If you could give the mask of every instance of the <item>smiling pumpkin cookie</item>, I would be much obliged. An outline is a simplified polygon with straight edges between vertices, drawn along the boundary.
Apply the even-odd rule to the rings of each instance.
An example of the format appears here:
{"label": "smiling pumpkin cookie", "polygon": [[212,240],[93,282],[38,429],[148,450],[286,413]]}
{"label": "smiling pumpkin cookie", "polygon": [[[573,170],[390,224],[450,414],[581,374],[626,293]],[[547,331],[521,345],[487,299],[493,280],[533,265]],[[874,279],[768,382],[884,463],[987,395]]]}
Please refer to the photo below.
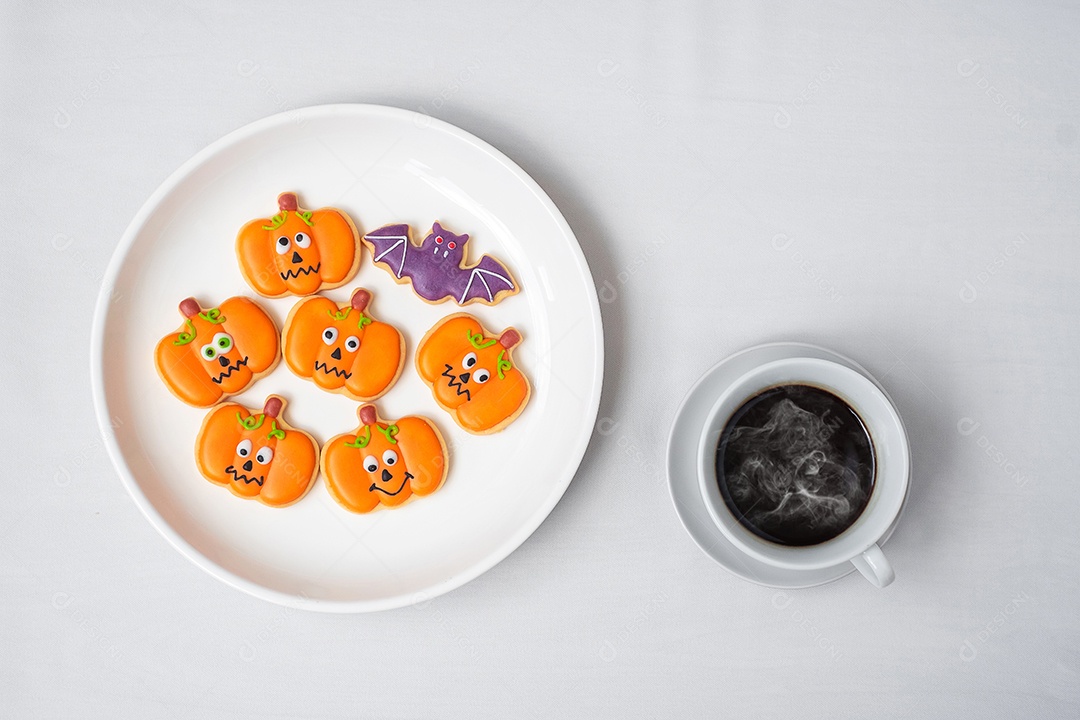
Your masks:
{"label": "smiling pumpkin cookie", "polygon": [[347,510],[357,513],[368,513],[380,507],[398,507],[416,496],[430,495],[442,486],[448,472],[447,449],[441,434],[431,421],[421,416],[409,416],[392,423],[380,420],[375,405],[364,405],[358,409],[359,427],[348,433],[336,436],[326,443],[321,458],[321,469],[332,497]]}

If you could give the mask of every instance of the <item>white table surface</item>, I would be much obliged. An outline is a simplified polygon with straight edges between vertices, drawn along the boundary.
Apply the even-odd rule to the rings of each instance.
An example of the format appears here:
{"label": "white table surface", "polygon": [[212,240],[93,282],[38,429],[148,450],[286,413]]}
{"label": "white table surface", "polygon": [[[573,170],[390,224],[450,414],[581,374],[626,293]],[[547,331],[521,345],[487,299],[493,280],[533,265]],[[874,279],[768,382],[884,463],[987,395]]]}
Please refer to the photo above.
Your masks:
{"label": "white table surface", "polygon": [[[454,9],[415,4],[324,3],[320,12],[276,1],[247,11],[216,3],[38,4],[7,1],[0,13],[0,188],[6,234],[1,241],[4,471],[0,507],[0,715],[7,717],[591,717],[724,715],[746,717],[1075,717],[1080,711],[1080,506],[1077,483],[1080,328],[1080,100],[1080,15],[1072,5],[920,2],[786,6],[643,3],[625,7],[510,0]],[[602,295],[608,359],[602,419],[577,477],[552,515],[517,552],[479,579],[422,607],[359,617],[287,611],[224,586],[183,559],[143,520],[102,450],[90,400],[88,346],[92,307],[105,266],[130,218],[157,185],[194,152],[236,127],[286,108],[357,100],[419,109],[476,133],[514,158],[548,191],[578,235]],[[818,589],[783,594],[737,580],[699,551],[677,521],[663,477],[664,438],[683,393],[715,361],[746,346],[785,338],[827,345],[864,363],[893,394],[912,434],[916,478],[905,519],[887,547],[899,579],[883,592],[854,576]]]}

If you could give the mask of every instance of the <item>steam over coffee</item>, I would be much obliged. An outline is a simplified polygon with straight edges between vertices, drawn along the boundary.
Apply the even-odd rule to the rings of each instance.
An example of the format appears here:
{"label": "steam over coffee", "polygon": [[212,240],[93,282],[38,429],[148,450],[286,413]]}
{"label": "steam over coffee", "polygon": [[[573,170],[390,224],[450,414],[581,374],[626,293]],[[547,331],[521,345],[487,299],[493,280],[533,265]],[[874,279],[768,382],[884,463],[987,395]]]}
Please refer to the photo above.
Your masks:
{"label": "steam over coffee", "polygon": [[872,441],[860,417],[848,404],[828,391],[808,385],[784,385],[765,390],[740,406],[725,425],[716,448],[716,474],[721,494],[729,510],[747,528],[764,539],[787,546],[809,546],[831,540],[852,525],[866,507],[873,488],[875,469]]}

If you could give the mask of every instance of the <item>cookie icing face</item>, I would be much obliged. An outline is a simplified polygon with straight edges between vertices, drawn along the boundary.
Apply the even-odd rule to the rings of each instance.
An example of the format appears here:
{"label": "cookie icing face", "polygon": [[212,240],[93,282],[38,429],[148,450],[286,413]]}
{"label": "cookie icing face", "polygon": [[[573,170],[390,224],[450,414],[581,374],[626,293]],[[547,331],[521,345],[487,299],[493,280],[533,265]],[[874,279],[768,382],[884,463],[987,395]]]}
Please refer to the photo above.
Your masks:
{"label": "cookie icing face", "polygon": [[201,474],[213,483],[228,487],[233,494],[243,498],[255,499],[274,507],[290,505],[304,496],[313,482],[318,470],[318,446],[310,435],[285,423],[281,416],[284,402],[278,396],[270,396],[261,412],[254,412],[236,403],[226,403],[212,410],[204,420],[196,442],[196,461]]}
{"label": "cookie icing face", "polygon": [[200,407],[208,407],[223,398],[244,391],[260,376],[273,368],[279,359],[279,340],[276,326],[263,309],[257,303],[242,297],[234,297],[224,301],[218,308],[204,309],[191,297],[180,303],[180,311],[186,320],[178,331],[162,338],[155,351],[155,362],[160,376],[173,394],[188,404]]}
{"label": "cookie icing face", "polygon": [[373,295],[363,288],[355,290],[348,305],[340,306],[325,297],[310,298],[300,301],[289,314],[283,334],[283,354],[289,368],[300,377],[309,379],[324,390],[342,393],[358,401],[373,400],[388,391],[400,375],[404,365],[405,349],[403,335],[393,326],[373,319],[367,311]]}
{"label": "cookie icing face", "polygon": [[440,488],[447,474],[447,451],[440,433],[428,419],[417,416],[405,417],[393,423],[380,421],[374,405],[363,405],[358,412],[360,425],[355,431],[334,437],[324,447],[321,464],[328,490],[337,502],[352,512],[367,513],[381,507],[398,507],[416,496],[427,496]]}
{"label": "cookie icing face", "polygon": [[237,238],[236,251],[243,275],[255,291],[267,297],[278,297],[290,294],[304,296],[342,285],[355,275],[360,259],[359,235],[351,219],[342,211],[332,208],[309,211],[299,208],[296,194],[284,193],[278,197],[279,213],[272,217],[253,220],[242,228]]}
{"label": "cookie icing face", "polygon": [[465,246],[469,239],[468,235],[456,235],[436,222],[427,236],[421,243],[421,249],[430,249],[434,267],[444,264],[448,266],[458,267],[463,263]]}
{"label": "cookie icing face", "polygon": [[483,434],[499,430],[514,420],[523,410],[531,393],[528,381],[516,366],[511,356],[512,350],[521,342],[520,334],[511,327],[496,337],[486,331],[474,317],[466,314],[457,314],[444,319],[429,331],[420,344],[416,358],[418,372],[431,389],[438,404],[450,413],[460,426],[472,433]]}

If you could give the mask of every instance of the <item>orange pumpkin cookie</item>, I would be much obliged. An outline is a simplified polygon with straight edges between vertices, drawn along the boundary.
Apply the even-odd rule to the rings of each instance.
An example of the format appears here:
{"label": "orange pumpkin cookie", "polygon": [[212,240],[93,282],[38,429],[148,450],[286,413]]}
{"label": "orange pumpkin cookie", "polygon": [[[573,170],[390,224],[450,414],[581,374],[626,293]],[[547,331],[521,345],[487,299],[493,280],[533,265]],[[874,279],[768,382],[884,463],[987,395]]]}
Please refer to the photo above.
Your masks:
{"label": "orange pumpkin cookie", "polygon": [[155,362],[158,373],[173,394],[184,402],[197,407],[209,407],[225,397],[242,392],[275,367],[279,359],[279,335],[274,322],[258,304],[244,297],[232,297],[219,306],[205,311],[194,298],[185,299],[178,305],[185,321],[179,330],[162,338],[155,350]]}
{"label": "orange pumpkin cookie", "polygon": [[446,445],[438,429],[427,419],[419,416],[409,416],[392,423],[379,420],[375,405],[364,405],[357,410],[361,425],[354,431],[336,436],[326,443],[321,458],[321,468],[331,495],[342,506],[355,513],[368,513],[382,506],[396,508],[414,497],[429,495],[440,488],[446,477],[448,469]]}
{"label": "orange pumpkin cookie", "polygon": [[422,339],[416,352],[416,367],[421,377],[431,388],[438,404],[450,413],[461,427],[473,434],[487,434],[500,430],[517,418],[526,405],[531,393],[529,382],[512,362],[511,351],[521,340],[520,334],[510,327],[497,336],[485,330],[476,318],[463,312],[440,320]]}
{"label": "orange pumpkin cookie", "polygon": [[279,396],[270,395],[261,413],[255,413],[236,403],[224,403],[206,415],[196,440],[195,451],[197,466],[202,475],[215,484],[226,486],[237,496],[250,499],[254,498],[269,506],[284,507],[301,499],[311,487],[319,470],[319,448],[312,436],[285,423],[281,416],[284,402]]}
{"label": "orange pumpkin cookie", "polygon": [[361,259],[359,232],[350,217],[341,210],[330,208],[309,211],[300,209],[295,193],[282,193],[278,198],[279,213],[273,217],[256,219],[246,224],[239,232],[236,243],[236,251],[242,273],[253,289],[261,295],[272,298],[290,295],[304,296],[343,285],[355,275]]}
{"label": "orange pumpkin cookie", "polygon": [[372,297],[370,291],[360,288],[353,292],[349,305],[341,306],[322,296],[300,300],[289,313],[282,336],[283,352],[287,366],[298,376],[311,380],[322,389],[343,394],[358,401],[369,401],[381,396],[396,382],[404,366],[405,344],[403,335],[393,326],[373,319],[366,312]]}

